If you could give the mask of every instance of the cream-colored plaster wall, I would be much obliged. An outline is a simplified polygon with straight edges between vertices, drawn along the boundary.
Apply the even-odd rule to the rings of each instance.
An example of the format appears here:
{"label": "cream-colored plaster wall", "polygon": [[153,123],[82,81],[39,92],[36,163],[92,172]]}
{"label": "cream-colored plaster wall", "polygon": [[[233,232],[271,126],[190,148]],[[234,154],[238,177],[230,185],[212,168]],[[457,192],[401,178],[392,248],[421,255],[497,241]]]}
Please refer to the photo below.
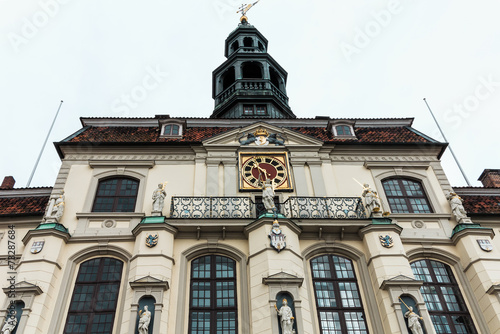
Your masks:
{"label": "cream-colored plaster wall", "polygon": [[[374,183],[373,178],[369,170],[364,167],[362,163],[357,163],[353,162],[352,164],[333,164],[334,179],[337,186],[337,192],[333,194],[333,196],[340,197],[360,197],[363,191],[362,186],[357,183],[355,179],[362,184],[367,183],[374,188]],[[376,189],[380,192],[383,189]]]}

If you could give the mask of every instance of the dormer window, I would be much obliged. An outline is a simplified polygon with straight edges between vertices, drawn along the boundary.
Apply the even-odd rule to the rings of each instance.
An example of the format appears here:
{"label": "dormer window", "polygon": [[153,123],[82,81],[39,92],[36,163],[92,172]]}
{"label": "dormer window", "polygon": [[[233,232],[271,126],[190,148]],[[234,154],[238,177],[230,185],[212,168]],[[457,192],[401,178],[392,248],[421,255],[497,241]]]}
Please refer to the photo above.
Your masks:
{"label": "dormer window", "polygon": [[161,120],[160,121],[161,137],[181,137],[183,136],[183,132],[185,128],[185,121],[174,119],[163,119]]}
{"label": "dormer window", "polygon": [[337,125],[339,126],[335,126],[336,134],[338,136],[352,136],[351,127],[346,125]]}
{"label": "dormer window", "polygon": [[175,124],[168,124],[164,126],[163,135],[166,136],[178,136],[180,133],[180,126]]}
{"label": "dormer window", "polygon": [[354,127],[353,127],[355,122],[350,120],[331,120],[328,125],[328,129],[332,132],[333,136],[337,138],[348,139],[356,139],[356,136],[354,131]]}

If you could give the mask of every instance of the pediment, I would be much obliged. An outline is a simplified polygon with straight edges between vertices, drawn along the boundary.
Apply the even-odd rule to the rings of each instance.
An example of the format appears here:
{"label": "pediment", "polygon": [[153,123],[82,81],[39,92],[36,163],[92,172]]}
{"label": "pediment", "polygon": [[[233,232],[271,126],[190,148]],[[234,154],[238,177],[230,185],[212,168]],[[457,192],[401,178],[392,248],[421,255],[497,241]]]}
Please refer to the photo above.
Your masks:
{"label": "pediment", "polygon": [[138,279],[132,282],[137,283],[163,283],[163,281],[149,275]]}
{"label": "pediment", "polygon": [[131,287],[131,288],[135,289],[142,288],[160,288],[164,290],[168,290],[169,289],[169,285],[167,281],[164,281],[154,277],[148,275],[129,283]]}
{"label": "pediment", "polygon": [[[34,284],[30,283],[26,281],[22,281],[17,283],[16,282],[14,290],[18,293],[24,293],[38,295],[42,294],[43,292],[40,287]],[[3,288],[4,293],[9,294],[7,293],[11,292],[10,288]]]}
{"label": "pediment", "polygon": [[295,285],[299,287],[302,285],[304,279],[295,275],[287,273],[282,271],[278,273],[262,278],[262,283],[268,285]]}
{"label": "pediment", "polygon": [[[203,141],[203,146],[237,146],[255,148],[259,148],[288,147],[321,147],[324,143],[317,139],[290,129],[272,125],[262,121],[259,121],[248,126],[234,129],[215,136]],[[269,142],[264,145],[257,145],[254,141],[244,145],[239,141],[248,141],[248,134],[254,134],[259,129],[264,129],[270,135],[276,134],[277,140],[284,140],[284,145],[279,145]]]}

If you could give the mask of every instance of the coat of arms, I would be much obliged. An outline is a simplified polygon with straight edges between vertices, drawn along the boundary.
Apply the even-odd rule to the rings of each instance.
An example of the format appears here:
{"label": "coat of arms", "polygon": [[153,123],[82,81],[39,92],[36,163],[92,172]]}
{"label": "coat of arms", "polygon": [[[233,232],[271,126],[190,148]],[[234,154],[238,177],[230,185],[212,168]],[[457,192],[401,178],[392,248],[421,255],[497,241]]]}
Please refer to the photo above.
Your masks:
{"label": "coat of arms", "polygon": [[158,241],[158,234],[153,235],[151,234],[150,234],[146,236],[146,245],[151,248],[157,245]]}
{"label": "coat of arms", "polygon": [[280,228],[279,224],[277,220],[273,221],[273,226],[269,234],[269,238],[271,239],[271,246],[277,250],[279,254],[279,252],[286,247],[285,236]]}
{"label": "coat of arms", "polygon": [[380,241],[382,245],[382,246],[386,248],[390,248],[393,247],[393,240],[391,236],[387,235],[384,236],[380,235],[379,236]]}
{"label": "coat of arms", "polygon": [[32,245],[31,250],[30,250],[32,254],[36,254],[42,251],[45,241],[34,241]]}
{"label": "coat of arms", "polygon": [[493,250],[493,246],[490,241],[491,240],[485,239],[478,239],[477,241],[480,247],[483,251],[490,252]]}
{"label": "coat of arms", "polygon": [[[280,135],[275,133],[273,134],[269,134],[268,131],[262,128],[258,128],[254,133],[250,133],[246,134],[247,138],[246,140],[241,140],[245,137],[244,133],[239,139],[240,145],[248,145],[254,142],[258,146],[266,146],[270,144],[275,144],[275,146],[284,145],[284,138]],[[280,136],[281,140],[277,138]]]}

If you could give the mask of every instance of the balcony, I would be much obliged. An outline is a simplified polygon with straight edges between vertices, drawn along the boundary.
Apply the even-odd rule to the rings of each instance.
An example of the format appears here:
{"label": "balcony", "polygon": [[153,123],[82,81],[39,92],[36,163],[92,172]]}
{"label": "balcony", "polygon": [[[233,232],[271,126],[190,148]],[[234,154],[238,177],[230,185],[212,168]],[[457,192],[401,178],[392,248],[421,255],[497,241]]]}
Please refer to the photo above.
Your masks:
{"label": "balcony", "polygon": [[[260,203],[256,203],[249,197],[182,197],[172,196],[170,218],[183,219],[256,219],[265,212],[264,204]],[[360,197],[288,197],[284,203],[277,203],[278,211],[286,217],[293,219],[363,219],[367,218],[364,206]]]}

